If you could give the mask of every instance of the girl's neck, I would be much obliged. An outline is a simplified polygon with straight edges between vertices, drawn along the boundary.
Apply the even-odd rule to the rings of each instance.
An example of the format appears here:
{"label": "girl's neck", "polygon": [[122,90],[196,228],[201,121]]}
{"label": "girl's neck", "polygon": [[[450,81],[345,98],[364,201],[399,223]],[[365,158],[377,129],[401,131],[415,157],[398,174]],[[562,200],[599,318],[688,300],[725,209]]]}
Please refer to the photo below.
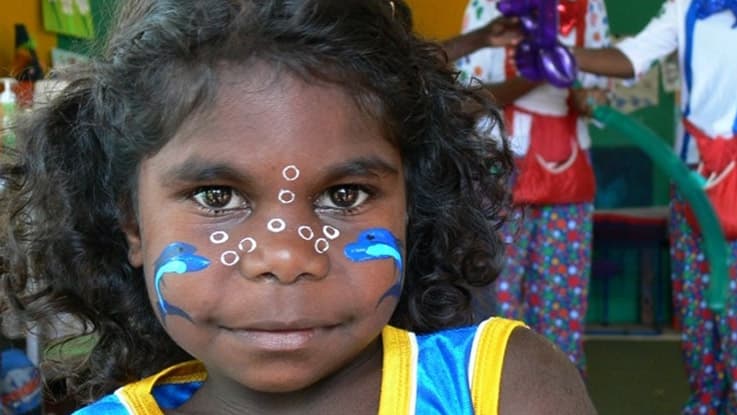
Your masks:
{"label": "girl's neck", "polygon": [[189,401],[175,411],[170,411],[166,414],[246,414],[251,415],[276,413],[285,415],[296,414],[304,415],[317,414],[325,415],[350,413],[356,415],[377,413],[381,388],[382,358],[381,341],[377,340],[368,347],[348,365],[332,375],[305,389],[288,393],[265,393],[247,389],[229,379],[219,377],[213,373],[208,373],[208,380]]}

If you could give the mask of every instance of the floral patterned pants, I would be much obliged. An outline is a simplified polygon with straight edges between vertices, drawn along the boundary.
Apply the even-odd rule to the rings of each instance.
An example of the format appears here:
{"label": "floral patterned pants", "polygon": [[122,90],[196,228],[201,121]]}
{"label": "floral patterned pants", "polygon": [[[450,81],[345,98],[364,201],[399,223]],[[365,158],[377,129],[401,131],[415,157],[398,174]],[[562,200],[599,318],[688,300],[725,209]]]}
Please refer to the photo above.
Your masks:
{"label": "floral patterned pants", "polygon": [[507,247],[506,265],[496,283],[497,315],[521,320],[556,344],[584,374],[585,358],[583,348],[583,336],[590,276],[593,209],[592,203],[529,207],[508,224],[504,230]]}
{"label": "floral patterned pants", "polygon": [[707,259],[702,249],[702,238],[694,232],[685,218],[686,205],[677,193],[672,200],[670,222],[671,258],[674,312],[682,328],[682,352],[691,393],[690,399],[683,408],[683,415],[707,414],[712,415],[737,415],[737,240],[728,241],[729,276],[728,294],[724,312],[716,313],[709,309],[706,296],[709,279],[709,268]]}

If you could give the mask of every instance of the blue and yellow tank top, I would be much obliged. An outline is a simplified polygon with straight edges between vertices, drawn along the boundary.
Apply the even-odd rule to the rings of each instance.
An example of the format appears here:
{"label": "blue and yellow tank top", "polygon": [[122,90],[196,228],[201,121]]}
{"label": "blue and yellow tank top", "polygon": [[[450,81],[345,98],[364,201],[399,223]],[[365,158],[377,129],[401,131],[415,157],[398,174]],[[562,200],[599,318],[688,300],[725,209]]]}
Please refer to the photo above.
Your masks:
{"label": "blue and yellow tank top", "polygon": [[[498,411],[500,383],[506,346],[511,333],[517,327],[524,325],[520,322],[499,318],[492,318],[476,326],[447,330],[421,335],[388,326],[382,331],[383,353],[383,368],[379,415],[440,414],[465,415],[496,415]],[[190,399],[203,383],[207,375],[204,367],[200,362],[190,361],[173,366],[145,379],[122,387],[98,401],[75,412],[74,415],[163,415],[162,410],[175,409]]]}

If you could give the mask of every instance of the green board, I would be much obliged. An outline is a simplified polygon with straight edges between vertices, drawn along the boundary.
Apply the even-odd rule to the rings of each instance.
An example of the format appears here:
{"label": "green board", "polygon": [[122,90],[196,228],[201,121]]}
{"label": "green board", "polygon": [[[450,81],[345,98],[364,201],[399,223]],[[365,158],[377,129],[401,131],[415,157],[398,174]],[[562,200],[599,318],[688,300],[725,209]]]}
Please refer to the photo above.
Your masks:
{"label": "green board", "polygon": [[[587,322],[591,324],[603,323],[604,315],[610,324],[631,324],[638,323],[640,319],[640,304],[639,255],[634,249],[600,250],[594,246],[594,258],[599,260],[603,259],[618,262],[622,268],[614,275],[592,275]],[[664,0],[608,0],[606,3],[610,26],[610,32],[617,37],[636,35],[656,15]],[[673,142],[678,112],[675,100],[675,94],[664,91],[659,81],[658,104],[654,106],[640,109],[628,114],[649,127],[671,147]],[[611,149],[611,154],[619,154],[615,149],[634,148],[629,139],[610,129],[600,129],[591,126],[592,144],[596,151]],[[651,192],[650,205],[667,205],[669,200],[670,179],[657,167],[651,166],[645,171],[652,176],[650,180],[641,180],[640,183],[650,187]],[[658,289],[661,296],[660,309],[656,310],[665,325],[670,322],[672,311],[670,307],[670,285],[668,275],[667,260],[665,260]],[[622,159],[598,157],[594,166],[597,173],[601,171],[614,177],[618,171],[625,173],[636,168],[627,164],[635,158]],[[624,189],[629,193],[639,193],[644,189]],[[605,284],[607,293],[606,308],[604,296]],[[620,179],[627,174],[623,174],[613,178]],[[626,196],[617,200],[629,200]],[[667,252],[660,253],[667,258]],[[626,150],[621,154],[629,154]],[[596,206],[606,208],[612,206]],[[598,182],[603,177],[597,177]]]}
{"label": "green board", "polygon": [[59,34],[58,39],[58,47],[65,50],[86,55],[94,54],[100,43],[105,37],[110,26],[117,3],[115,0],[89,0],[92,19],[92,24],[95,29],[94,38],[90,39],[83,39],[63,34]]}
{"label": "green board", "polygon": [[[608,0],[606,4],[610,23],[610,30],[613,35],[618,37],[634,35],[644,28],[661,7],[663,0]],[[628,114],[653,130],[656,134],[664,139],[668,145],[672,145],[676,133],[675,129],[677,112],[674,93],[664,91],[660,82],[658,105],[640,109]],[[630,141],[626,138],[611,130],[592,127],[591,132],[593,147],[608,147],[631,146]],[[664,205],[668,203],[670,183],[669,178],[658,169],[652,169],[652,205]],[[622,169],[627,168],[623,160],[611,160],[612,163],[622,163]],[[612,206],[601,206],[609,209]]]}
{"label": "green board", "polygon": [[60,0],[42,0],[42,13],[45,30],[85,39],[93,39],[95,34],[94,26],[91,12],[89,0],[62,1]]}

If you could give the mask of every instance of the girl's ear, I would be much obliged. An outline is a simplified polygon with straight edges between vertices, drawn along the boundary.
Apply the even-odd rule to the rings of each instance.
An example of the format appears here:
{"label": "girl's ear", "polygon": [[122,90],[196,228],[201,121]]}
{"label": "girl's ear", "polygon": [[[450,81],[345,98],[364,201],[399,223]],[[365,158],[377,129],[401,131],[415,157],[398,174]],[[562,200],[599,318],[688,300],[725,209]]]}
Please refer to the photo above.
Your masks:
{"label": "girl's ear", "polygon": [[121,228],[125,235],[128,247],[128,259],[131,265],[137,268],[143,265],[142,243],[141,241],[140,228],[138,222],[133,215],[125,215],[128,216],[121,221]]}

